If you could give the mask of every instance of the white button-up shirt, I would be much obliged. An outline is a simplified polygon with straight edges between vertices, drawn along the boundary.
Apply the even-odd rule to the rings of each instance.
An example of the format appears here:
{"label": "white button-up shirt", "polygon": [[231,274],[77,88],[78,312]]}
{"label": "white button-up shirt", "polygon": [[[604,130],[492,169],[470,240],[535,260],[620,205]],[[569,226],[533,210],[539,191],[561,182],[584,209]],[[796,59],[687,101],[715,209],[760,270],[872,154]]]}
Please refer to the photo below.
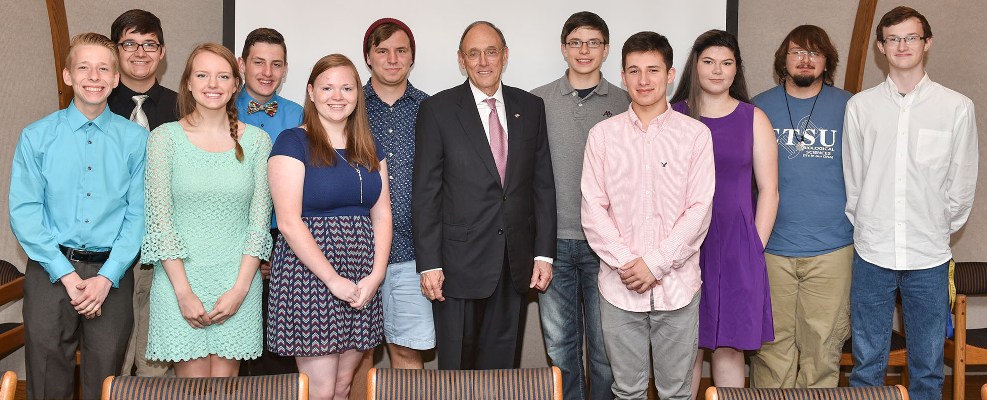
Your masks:
{"label": "white button-up shirt", "polygon": [[490,140],[490,129],[489,114],[491,110],[486,101],[489,98],[493,98],[496,100],[497,116],[505,133],[505,137],[509,137],[508,127],[506,115],[506,108],[503,96],[502,85],[498,85],[496,92],[492,96],[488,96],[478,88],[470,80],[469,85],[475,101],[488,143]]}
{"label": "white button-up shirt", "polygon": [[843,160],[847,197],[846,214],[854,226],[855,250],[864,260],[887,269],[900,270],[919,270],[940,265],[951,258],[950,236],[965,224],[972,207],[978,170],[978,141],[973,103],[970,99],[931,80],[926,75],[911,92],[902,95],[890,77],[882,84],[853,96],[847,104],[844,127]]}

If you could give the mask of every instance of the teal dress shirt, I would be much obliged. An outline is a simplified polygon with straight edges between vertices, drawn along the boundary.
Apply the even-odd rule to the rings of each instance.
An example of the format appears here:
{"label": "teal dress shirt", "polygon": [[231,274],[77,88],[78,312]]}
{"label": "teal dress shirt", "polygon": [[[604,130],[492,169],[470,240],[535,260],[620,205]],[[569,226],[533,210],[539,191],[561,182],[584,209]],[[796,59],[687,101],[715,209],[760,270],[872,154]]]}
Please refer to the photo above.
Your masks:
{"label": "teal dress shirt", "polygon": [[41,264],[53,282],[76,270],[59,249],[59,245],[90,251],[110,251],[110,255],[98,272],[118,287],[120,279],[136,258],[144,235],[144,192],[145,152],[148,132],[138,125],[111,112],[108,107],[92,121],[79,111],[73,102],[67,108],[55,112],[23,129],[13,157],[9,195],[10,222],[12,230],[29,258]]}

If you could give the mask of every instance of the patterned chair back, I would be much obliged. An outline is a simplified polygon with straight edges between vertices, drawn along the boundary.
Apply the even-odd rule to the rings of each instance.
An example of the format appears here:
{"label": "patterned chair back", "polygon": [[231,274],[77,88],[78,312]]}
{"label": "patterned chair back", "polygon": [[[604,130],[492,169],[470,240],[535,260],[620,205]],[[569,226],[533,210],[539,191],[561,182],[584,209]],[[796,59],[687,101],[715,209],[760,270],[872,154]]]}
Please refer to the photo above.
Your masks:
{"label": "patterned chair back", "polygon": [[4,260],[0,260],[0,286],[11,282],[16,279],[25,276],[14,265],[9,262]]}
{"label": "patterned chair back", "polygon": [[909,400],[905,386],[898,385],[894,386],[852,388],[848,387],[799,389],[792,388],[778,389],[767,389],[712,387],[708,388],[705,394],[705,400],[831,400]]}
{"label": "patterned chair back", "polygon": [[561,400],[561,371],[556,367],[548,368],[489,370],[462,370],[458,371],[434,370],[374,369],[368,373],[368,400]]}
{"label": "patterned chair back", "polygon": [[954,274],[954,279],[957,293],[968,295],[987,295],[987,262],[956,262]]}
{"label": "patterned chair back", "polygon": [[278,375],[222,378],[184,378],[162,377],[133,377],[129,376],[109,377],[103,382],[102,400],[132,400],[143,399],[166,400],[184,400],[188,399],[205,400],[308,400],[308,376],[303,374]]}
{"label": "patterned chair back", "polygon": [[[19,271],[12,263],[0,259],[0,306],[19,300],[23,298],[24,274]],[[6,322],[0,324],[0,358],[6,357],[24,345],[25,328],[23,322]]]}

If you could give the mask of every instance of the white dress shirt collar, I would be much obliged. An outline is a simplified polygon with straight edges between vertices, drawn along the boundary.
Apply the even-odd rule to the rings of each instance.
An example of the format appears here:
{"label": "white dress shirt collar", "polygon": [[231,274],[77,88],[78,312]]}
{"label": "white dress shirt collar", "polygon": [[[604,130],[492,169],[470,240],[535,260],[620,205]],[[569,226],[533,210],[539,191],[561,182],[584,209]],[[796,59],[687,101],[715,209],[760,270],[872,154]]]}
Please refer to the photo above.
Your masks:
{"label": "white dress shirt collar", "polygon": [[493,98],[497,100],[498,104],[504,104],[502,83],[498,83],[498,87],[495,93],[491,96],[486,95],[486,94],[474,85],[472,81],[468,81],[472,93],[476,104],[484,103],[485,105],[484,101],[489,98]]}
{"label": "white dress shirt collar", "polygon": [[915,98],[920,96],[924,89],[930,86],[932,81],[930,79],[927,73],[926,73],[913,90],[908,93],[902,94],[900,90],[892,79],[889,74],[886,78],[886,87],[888,90],[887,94],[900,105],[902,100]]}

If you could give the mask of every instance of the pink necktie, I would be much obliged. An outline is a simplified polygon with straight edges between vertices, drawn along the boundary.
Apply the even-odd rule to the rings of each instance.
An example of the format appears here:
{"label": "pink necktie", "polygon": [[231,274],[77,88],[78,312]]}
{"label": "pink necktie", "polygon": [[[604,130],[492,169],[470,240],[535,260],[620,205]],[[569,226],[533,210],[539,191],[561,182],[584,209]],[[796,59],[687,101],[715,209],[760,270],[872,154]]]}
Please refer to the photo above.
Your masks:
{"label": "pink necktie", "polygon": [[497,169],[501,179],[502,187],[505,183],[506,165],[508,154],[508,146],[506,133],[500,122],[496,106],[496,99],[489,98],[484,101],[490,106],[489,121],[489,140],[491,149]]}

